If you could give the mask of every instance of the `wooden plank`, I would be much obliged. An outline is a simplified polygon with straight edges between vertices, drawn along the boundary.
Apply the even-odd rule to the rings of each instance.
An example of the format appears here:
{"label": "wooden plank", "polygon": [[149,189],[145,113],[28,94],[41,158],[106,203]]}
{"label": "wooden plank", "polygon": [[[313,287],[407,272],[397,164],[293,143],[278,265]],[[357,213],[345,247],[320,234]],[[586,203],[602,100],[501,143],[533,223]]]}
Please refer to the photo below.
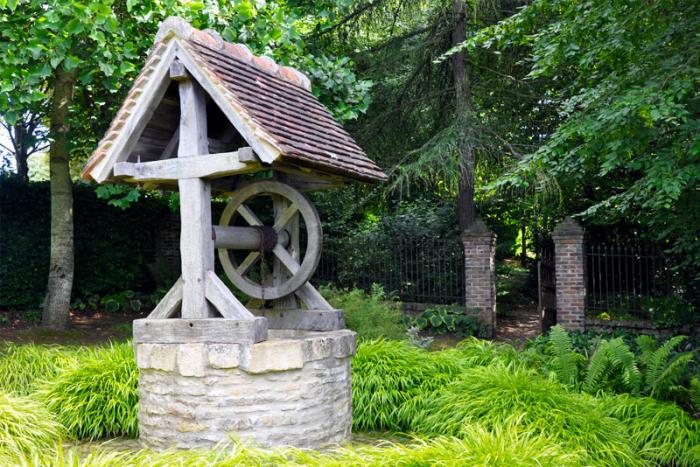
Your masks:
{"label": "wooden plank", "polygon": [[264,131],[256,126],[247,115],[242,115],[239,110],[233,107],[228,98],[210,78],[207,73],[203,72],[195,62],[189,50],[183,48],[178,49],[178,57],[186,67],[189,72],[206,91],[235,128],[253,149],[263,162],[270,164],[281,156],[281,150],[274,145],[271,137],[266,135],[265,139],[260,138],[256,133]]}
{"label": "wooden plank", "polygon": [[175,152],[179,141],[179,126],[175,131],[164,149],[161,154],[159,158],[161,160],[177,156]]}
{"label": "wooden plank", "polygon": [[169,76],[172,80],[179,81],[185,81],[189,79],[189,75],[186,70],[183,64],[179,60],[175,59],[171,64],[169,70]]}
{"label": "wooden plank", "polygon": [[[216,316],[206,299],[206,278],[207,272],[214,269],[214,249],[212,237],[211,206],[210,184],[199,178],[185,178],[178,180],[180,196],[181,228],[180,246],[182,266],[183,289],[182,318],[204,318]],[[178,150],[178,158],[208,153],[206,106],[205,96],[201,88],[194,81],[183,81],[179,84],[181,107],[180,130],[180,142]]]}
{"label": "wooden plank", "polygon": [[267,340],[267,320],[263,317],[255,317],[249,320],[233,320],[217,318],[201,319],[140,319],[134,321],[133,326],[134,342],[141,343],[228,343],[250,344]]}
{"label": "wooden plank", "polygon": [[169,66],[174,57],[177,47],[174,41],[167,45],[150,77],[144,85],[141,94],[137,98],[135,106],[131,111],[124,125],[120,130],[113,144],[108,150],[106,155],[90,173],[92,177],[97,183],[101,183],[108,179],[115,163],[127,159],[164,95],[171,81],[168,75]]}
{"label": "wooden plank", "polygon": [[185,178],[219,178],[257,170],[260,164],[243,163],[239,161],[237,152],[199,155],[145,162],[121,162],[116,164],[114,170],[114,177],[124,177],[129,180],[141,182],[152,181],[172,181]]}
{"label": "wooden plank", "polygon": [[180,277],[157,305],[153,311],[148,315],[147,319],[163,319],[171,317],[179,310],[182,303],[183,282],[181,277]]}
{"label": "wooden plank", "polygon": [[246,320],[251,320],[255,318],[248,310],[232,293],[229,289],[219,278],[213,270],[207,271],[206,293],[206,297],[219,312],[223,318],[229,319]]}
{"label": "wooden plank", "polygon": [[251,311],[254,315],[265,317],[268,321],[268,329],[287,329],[322,332],[342,329],[345,327],[344,314],[342,310],[325,310],[293,309],[252,309]]}
{"label": "wooden plank", "polygon": [[[298,213],[298,206],[279,196],[273,197],[273,206],[275,221],[273,228],[278,231],[285,227]],[[273,286],[279,287],[290,278],[289,272],[284,268],[279,259],[275,256],[273,259],[273,274],[272,278]],[[299,308],[295,296],[291,294],[273,301],[273,309],[280,310]],[[283,248],[284,243],[276,246]]]}
{"label": "wooden plank", "polygon": [[302,287],[295,292],[296,297],[300,299],[305,304],[307,309],[328,310],[332,310],[333,308],[318,291],[307,281]]}

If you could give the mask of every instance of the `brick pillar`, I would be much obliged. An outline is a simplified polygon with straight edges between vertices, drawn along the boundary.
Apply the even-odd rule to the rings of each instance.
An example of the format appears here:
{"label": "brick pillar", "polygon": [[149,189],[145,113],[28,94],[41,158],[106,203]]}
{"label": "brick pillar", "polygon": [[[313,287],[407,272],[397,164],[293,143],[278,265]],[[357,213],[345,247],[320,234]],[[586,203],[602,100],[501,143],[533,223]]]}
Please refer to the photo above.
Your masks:
{"label": "brick pillar", "polygon": [[567,330],[578,331],[585,331],[585,323],[586,293],[584,235],[584,230],[577,222],[570,218],[566,218],[554,228],[552,235],[555,246],[556,309],[557,322]]}
{"label": "brick pillar", "polygon": [[462,238],[464,248],[465,270],[465,302],[467,311],[476,315],[480,322],[488,328],[488,332],[492,337],[496,327],[496,297],[495,274],[495,252],[496,236],[481,220],[477,220],[472,226],[463,233]]}

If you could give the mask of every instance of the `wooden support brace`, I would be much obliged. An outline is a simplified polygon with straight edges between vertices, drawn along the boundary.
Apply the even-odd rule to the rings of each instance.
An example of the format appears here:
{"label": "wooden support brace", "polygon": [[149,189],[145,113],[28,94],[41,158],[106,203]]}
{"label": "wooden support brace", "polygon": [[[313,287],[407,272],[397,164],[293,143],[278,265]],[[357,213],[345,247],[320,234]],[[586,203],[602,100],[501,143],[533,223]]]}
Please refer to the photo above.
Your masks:
{"label": "wooden support brace", "polygon": [[181,277],[180,277],[157,305],[153,311],[148,315],[147,319],[163,319],[171,317],[179,310],[182,303],[183,289],[183,282]]}
{"label": "wooden support brace", "polygon": [[253,314],[235,297],[229,289],[219,278],[213,270],[207,271],[206,293],[206,297],[224,318],[242,320],[251,320],[255,318]]}

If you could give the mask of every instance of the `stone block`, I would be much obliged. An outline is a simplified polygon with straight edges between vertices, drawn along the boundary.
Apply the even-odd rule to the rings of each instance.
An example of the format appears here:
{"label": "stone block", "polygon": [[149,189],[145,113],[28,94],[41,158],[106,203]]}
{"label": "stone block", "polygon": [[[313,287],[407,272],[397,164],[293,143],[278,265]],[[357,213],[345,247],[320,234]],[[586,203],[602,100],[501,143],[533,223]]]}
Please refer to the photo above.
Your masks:
{"label": "stone block", "polygon": [[339,358],[345,358],[354,355],[356,348],[356,342],[355,333],[351,331],[346,331],[333,340],[333,353],[334,357]]}
{"label": "stone block", "polygon": [[312,339],[305,340],[303,349],[304,353],[304,360],[307,362],[313,361],[330,357],[333,353],[332,339],[325,337],[316,337]]}
{"label": "stone block", "polygon": [[205,376],[206,372],[206,349],[204,344],[179,344],[177,347],[177,362],[178,372],[183,376],[191,376],[200,377]]}
{"label": "stone block", "polygon": [[289,339],[280,339],[259,343],[252,346],[250,357],[248,362],[241,366],[246,372],[257,374],[278,371],[285,371],[295,369],[301,369],[304,364],[304,359],[303,344],[301,340]]}
{"label": "stone block", "polygon": [[163,371],[170,372],[175,371],[176,363],[176,355],[173,346],[154,344],[152,348],[150,356],[150,368]]}
{"label": "stone block", "polygon": [[236,344],[216,344],[207,346],[209,367],[220,369],[229,369],[238,367],[240,363],[240,346]]}

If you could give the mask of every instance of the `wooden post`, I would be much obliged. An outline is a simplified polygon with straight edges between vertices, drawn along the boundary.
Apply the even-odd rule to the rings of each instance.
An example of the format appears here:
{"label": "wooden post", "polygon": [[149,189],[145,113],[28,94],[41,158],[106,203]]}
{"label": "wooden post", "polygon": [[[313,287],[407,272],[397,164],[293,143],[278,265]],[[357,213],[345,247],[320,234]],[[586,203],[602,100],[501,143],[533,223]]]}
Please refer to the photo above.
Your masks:
{"label": "wooden post", "polygon": [[[205,318],[215,316],[215,312],[206,300],[207,271],[214,270],[214,247],[212,238],[211,203],[210,183],[200,178],[186,178],[178,180],[180,199],[181,229],[180,248],[181,252],[183,288],[181,318]],[[180,82],[179,87],[181,115],[180,120],[178,157],[208,154],[207,123],[205,95],[196,82],[182,75],[171,76]]]}

